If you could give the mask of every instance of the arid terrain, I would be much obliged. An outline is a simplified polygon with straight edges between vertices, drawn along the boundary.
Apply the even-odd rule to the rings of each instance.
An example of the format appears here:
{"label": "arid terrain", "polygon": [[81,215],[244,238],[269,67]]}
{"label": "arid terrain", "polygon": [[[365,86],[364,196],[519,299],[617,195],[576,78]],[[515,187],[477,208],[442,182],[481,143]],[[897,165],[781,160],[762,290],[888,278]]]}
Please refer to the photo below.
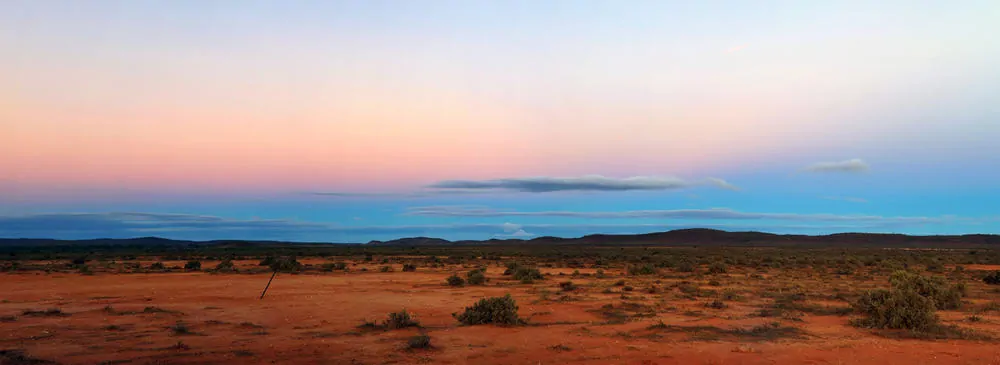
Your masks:
{"label": "arid terrain", "polygon": [[[260,262],[269,258],[240,256],[231,261],[234,270],[215,270],[221,260],[201,251],[186,256],[97,253],[75,260],[56,257],[6,261],[0,296],[0,364],[44,363],[81,364],[205,364],[228,363],[334,364],[442,363],[516,364],[1000,364],[1000,286],[988,285],[981,278],[1000,268],[993,250],[805,249],[606,247],[555,249],[507,256],[470,247],[448,257],[449,248],[342,252],[314,256],[300,251],[297,268],[277,274],[264,299],[258,299],[272,272]],[[936,311],[942,330],[918,331],[870,328],[851,324],[861,315],[852,306],[866,290],[889,287],[889,276],[900,269],[942,278],[949,283],[963,283],[959,308]],[[516,301],[520,324],[464,325],[455,316],[481,299],[508,295]],[[479,267],[486,267],[484,284],[447,283],[453,273],[464,280]],[[396,329],[386,324],[388,314],[405,310],[413,319]],[[517,267],[537,269],[543,278],[515,279]],[[190,259],[202,266],[183,269]]]}

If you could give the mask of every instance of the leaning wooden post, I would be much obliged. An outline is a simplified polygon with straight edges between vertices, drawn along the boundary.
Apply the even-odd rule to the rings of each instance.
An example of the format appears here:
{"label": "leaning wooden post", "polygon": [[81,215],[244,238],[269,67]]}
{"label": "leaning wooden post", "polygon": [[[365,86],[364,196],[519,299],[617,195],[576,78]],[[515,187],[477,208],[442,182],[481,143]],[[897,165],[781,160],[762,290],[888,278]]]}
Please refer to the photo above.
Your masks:
{"label": "leaning wooden post", "polygon": [[259,299],[260,300],[262,300],[266,293],[271,283],[278,272],[277,268],[273,273],[267,284],[264,289]]}

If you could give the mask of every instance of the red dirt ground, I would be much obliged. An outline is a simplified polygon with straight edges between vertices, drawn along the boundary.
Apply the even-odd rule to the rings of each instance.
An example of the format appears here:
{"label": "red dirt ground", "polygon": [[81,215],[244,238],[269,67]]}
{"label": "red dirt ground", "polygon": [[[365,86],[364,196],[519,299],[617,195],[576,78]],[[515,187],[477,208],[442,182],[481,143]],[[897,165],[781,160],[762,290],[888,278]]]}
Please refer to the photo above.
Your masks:
{"label": "red dirt ground", "polygon": [[[902,340],[883,337],[849,326],[847,316],[804,316],[801,321],[787,322],[808,334],[803,338],[782,338],[766,341],[736,337],[694,338],[683,332],[657,333],[646,328],[659,321],[676,326],[748,327],[771,321],[745,315],[756,309],[749,303],[734,303],[726,310],[710,310],[697,301],[669,301],[677,310],[619,324],[610,324],[594,310],[607,303],[620,303],[620,293],[603,293],[600,289],[619,279],[573,278],[584,289],[567,300],[541,300],[547,292],[559,297],[558,278],[527,285],[500,278],[501,268],[489,268],[489,286],[445,287],[443,279],[458,269],[421,269],[416,272],[359,272],[297,275],[279,274],[264,300],[256,299],[270,275],[186,273],[77,275],[33,273],[3,274],[0,316],[13,316],[0,323],[0,349],[23,349],[30,357],[68,364],[212,364],[225,363],[338,364],[466,364],[906,364],[1000,364],[1000,347],[997,343],[965,340]],[[512,293],[531,325],[514,327],[460,326],[451,315],[485,296],[499,296]],[[383,320],[387,314],[404,308],[413,313],[432,339],[433,350],[407,350],[407,339],[419,333],[415,328],[392,331],[364,331],[356,328],[364,320]],[[991,332],[1000,329],[1000,315],[985,313],[976,328]],[[22,316],[24,310],[40,310],[59,307],[67,316]],[[194,334],[177,335],[168,327],[182,321]],[[709,314],[694,317],[681,313],[692,309]],[[143,313],[145,307],[156,307],[167,312]],[[942,314],[960,320],[963,314]]]}

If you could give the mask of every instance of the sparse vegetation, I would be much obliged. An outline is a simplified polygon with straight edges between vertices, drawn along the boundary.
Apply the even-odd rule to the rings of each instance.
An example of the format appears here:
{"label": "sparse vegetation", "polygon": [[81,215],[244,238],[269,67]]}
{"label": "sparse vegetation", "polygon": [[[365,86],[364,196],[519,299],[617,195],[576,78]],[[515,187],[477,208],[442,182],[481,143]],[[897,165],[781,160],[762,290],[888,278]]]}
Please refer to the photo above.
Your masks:
{"label": "sparse vegetation", "polygon": [[412,318],[411,314],[404,309],[403,311],[389,313],[387,318],[383,324],[386,329],[398,329],[410,327],[419,327],[419,322],[418,322]]}
{"label": "sparse vegetation", "polygon": [[446,281],[449,286],[458,287],[462,286],[465,284],[465,280],[461,277],[456,274],[453,274],[446,279]]}
{"label": "sparse vegetation", "polygon": [[494,297],[481,299],[471,307],[467,307],[463,313],[454,315],[456,319],[463,324],[468,325],[493,324],[508,325],[516,325],[524,322],[518,317],[518,307],[513,297],[508,294],[502,297]]}
{"label": "sparse vegetation", "polygon": [[220,272],[233,272],[237,271],[235,266],[231,259],[224,259],[226,260],[222,260],[215,268],[215,271]]}
{"label": "sparse vegetation", "polygon": [[997,270],[988,275],[983,278],[983,282],[989,285],[1000,285],[1000,270]]}
{"label": "sparse vegetation", "polygon": [[202,265],[201,261],[195,260],[191,260],[185,263],[184,269],[190,271],[197,271],[201,270]]}
{"label": "sparse vegetation", "polygon": [[865,316],[852,322],[857,326],[871,328],[904,329],[919,332],[927,332],[940,328],[939,319],[935,312],[939,308],[956,308],[960,305],[961,289],[957,286],[950,285],[940,278],[931,278],[904,271],[896,271],[890,278],[890,288],[873,290],[865,293],[855,302],[854,309]]}
{"label": "sparse vegetation", "polygon": [[409,338],[406,346],[410,349],[426,349],[431,347],[431,337],[425,334],[414,336]]}
{"label": "sparse vegetation", "polygon": [[475,269],[467,272],[467,281],[469,285],[484,285],[487,279],[484,273],[484,270],[480,269]]}

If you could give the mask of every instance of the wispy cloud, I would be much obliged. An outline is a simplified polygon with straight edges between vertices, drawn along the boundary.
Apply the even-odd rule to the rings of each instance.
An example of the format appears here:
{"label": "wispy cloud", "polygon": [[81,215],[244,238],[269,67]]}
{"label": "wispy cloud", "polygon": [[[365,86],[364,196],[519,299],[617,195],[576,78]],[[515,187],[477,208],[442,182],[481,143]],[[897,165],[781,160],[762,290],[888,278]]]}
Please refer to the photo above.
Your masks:
{"label": "wispy cloud", "polygon": [[827,200],[842,201],[856,203],[866,203],[870,202],[867,199],[854,197],[827,196],[825,196],[821,198]]}
{"label": "wispy cloud", "polygon": [[528,232],[523,229],[523,225],[511,223],[503,223],[502,227],[506,233],[498,234],[495,235],[491,238],[529,238],[537,235]]}
{"label": "wispy cloud", "polygon": [[725,53],[730,54],[738,52],[746,48],[748,46],[745,44],[740,44],[742,45],[738,45],[730,47],[731,48],[726,49]]}
{"label": "wispy cloud", "polygon": [[870,167],[866,162],[861,159],[856,158],[848,160],[831,162],[820,162],[804,167],[801,171],[812,172],[829,172],[852,173],[860,173],[869,171]]}
{"label": "wispy cloud", "polygon": [[581,218],[624,219],[651,218],[705,220],[766,220],[789,221],[838,222],[869,222],[903,224],[915,224],[940,223],[954,218],[950,217],[922,217],[862,215],[810,214],[786,213],[767,213],[743,212],[725,208],[698,209],[657,210],[607,211],[532,211],[500,210],[483,207],[455,206],[429,206],[411,208],[403,214],[417,216],[462,217],[558,217]]}
{"label": "wispy cloud", "polygon": [[450,180],[442,181],[432,184],[427,188],[446,190],[456,189],[460,191],[477,190],[487,190],[510,191],[532,193],[540,193],[566,191],[635,191],[672,190],[690,188],[700,186],[713,186],[719,188],[731,190],[738,190],[736,186],[718,178],[709,178],[697,181],[691,181],[673,177],[659,177],[641,176],[622,178],[613,178],[596,175],[577,177],[535,177],[482,180]]}

